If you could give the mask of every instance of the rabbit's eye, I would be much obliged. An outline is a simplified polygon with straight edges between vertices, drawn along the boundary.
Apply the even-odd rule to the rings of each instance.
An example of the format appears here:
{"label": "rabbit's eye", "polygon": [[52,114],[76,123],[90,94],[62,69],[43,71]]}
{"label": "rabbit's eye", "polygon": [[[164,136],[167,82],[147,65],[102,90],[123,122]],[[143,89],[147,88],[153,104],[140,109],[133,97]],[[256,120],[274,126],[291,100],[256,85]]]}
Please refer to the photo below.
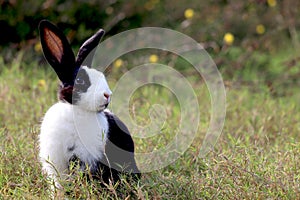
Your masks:
{"label": "rabbit's eye", "polygon": [[75,84],[80,85],[84,85],[85,83],[84,79],[80,78],[76,78],[75,83]]}
{"label": "rabbit's eye", "polygon": [[80,69],[74,81],[74,87],[76,92],[82,93],[87,91],[91,84],[91,83],[89,79],[89,77],[87,73],[84,69]]}

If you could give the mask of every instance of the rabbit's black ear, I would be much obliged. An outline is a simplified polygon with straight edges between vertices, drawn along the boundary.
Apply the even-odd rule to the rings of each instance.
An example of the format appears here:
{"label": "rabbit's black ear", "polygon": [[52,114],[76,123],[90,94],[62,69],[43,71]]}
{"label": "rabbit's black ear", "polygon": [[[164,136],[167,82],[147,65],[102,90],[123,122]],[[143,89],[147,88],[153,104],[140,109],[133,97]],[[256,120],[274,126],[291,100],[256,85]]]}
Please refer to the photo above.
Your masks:
{"label": "rabbit's black ear", "polygon": [[46,20],[42,20],[39,25],[40,35],[42,48],[44,53],[45,57],[50,65],[52,66],[59,78],[65,86],[74,84],[74,78],[77,74],[78,68],[75,64],[75,57],[73,52],[67,39],[59,28],[50,22]]}
{"label": "rabbit's black ear", "polygon": [[98,44],[101,39],[105,33],[106,32],[102,29],[100,29],[100,30],[87,40],[86,40],[80,48],[77,55],[76,60],[76,66],[87,65],[89,68],[91,65],[92,60],[95,50],[95,48]]}

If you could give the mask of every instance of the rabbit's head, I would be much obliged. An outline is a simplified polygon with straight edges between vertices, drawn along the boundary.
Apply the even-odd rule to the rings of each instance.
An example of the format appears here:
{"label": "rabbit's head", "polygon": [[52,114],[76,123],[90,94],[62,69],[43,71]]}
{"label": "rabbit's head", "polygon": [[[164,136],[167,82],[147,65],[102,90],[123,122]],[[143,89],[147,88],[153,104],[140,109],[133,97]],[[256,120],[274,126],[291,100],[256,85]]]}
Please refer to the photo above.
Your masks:
{"label": "rabbit's head", "polygon": [[52,66],[61,82],[59,93],[60,100],[79,106],[84,109],[91,111],[101,111],[106,108],[110,100],[111,91],[103,74],[95,69],[89,68],[91,64],[91,59],[93,56],[93,51],[104,34],[104,31],[101,29],[86,41],[80,48],[75,59],[75,56],[67,39],[59,28],[47,20],[41,21],[39,26],[41,42],[44,55],[49,64]]}

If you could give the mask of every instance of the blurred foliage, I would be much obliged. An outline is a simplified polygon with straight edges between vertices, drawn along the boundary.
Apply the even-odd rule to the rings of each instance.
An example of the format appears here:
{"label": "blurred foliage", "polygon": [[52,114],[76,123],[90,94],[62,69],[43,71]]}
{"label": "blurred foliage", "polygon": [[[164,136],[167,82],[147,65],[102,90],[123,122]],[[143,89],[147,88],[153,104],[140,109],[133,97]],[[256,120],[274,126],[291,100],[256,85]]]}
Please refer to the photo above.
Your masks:
{"label": "blurred foliage", "polygon": [[[107,37],[129,29],[147,26],[152,26],[170,28],[185,33],[201,43],[213,58],[225,77],[247,80],[258,74],[249,77],[249,71],[253,70],[258,71],[260,76],[265,76],[262,80],[268,84],[277,78],[279,73],[290,70],[293,72],[292,83],[299,79],[300,75],[297,52],[300,46],[298,34],[300,13],[300,2],[289,0],[249,0],[245,1],[231,0],[209,0],[205,1],[183,0],[175,0],[171,2],[163,0],[92,0],[88,1],[80,0],[48,0],[44,1],[36,0],[0,0],[0,50],[6,62],[14,58],[14,51],[23,50],[31,50],[33,57],[41,55],[38,37],[38,24],[40,20],[47,19],[58,25],[65,33],[73,46],[79,46],[81,42],[100,28],[104,28]],[[281,64],[285,66],[279,70],[271,66],[273,55],[282,51],[286,57],[286,63]]]}
{"label": "blurred foliage", "polygon": [[250,0],[246,1],[226,0],[211,0],[202,2],[190,0],[175,0],[171,3],[163,0],[133,0],[129,1],[119,0],[93,0],[89,1],[77,0],[73,1],[69,0],[49,0],[45,1],[31,0],[26,1],[20,0],[1,0],[0,21],[1,32],[0,43],[3,47],[13,43],[21,43],[37,37],[37,29],[39,21],[43,19],[49,19],[65,30],[70,40],[76,44],[81,41],[99,28],[102,27],[111,35],[130,29],[143,26],[154,26],[171,28],[186,33],[198,41],[203,42],[213,41],[217,44],[211,47],[220,48],[223,42],[223,37],[227,32],[234,36],[235,45],[243,46],[249,48],[264,48],[270,50],[274,50],[282,45],[286,42],[285,38],[292,38],[296,44],[298,40],[296,30],[300,25],[300,21],[296,19],[300,17],[299,6],[300,8],[300,2],[296,1],[286,0],[279,1],[273,0]]}

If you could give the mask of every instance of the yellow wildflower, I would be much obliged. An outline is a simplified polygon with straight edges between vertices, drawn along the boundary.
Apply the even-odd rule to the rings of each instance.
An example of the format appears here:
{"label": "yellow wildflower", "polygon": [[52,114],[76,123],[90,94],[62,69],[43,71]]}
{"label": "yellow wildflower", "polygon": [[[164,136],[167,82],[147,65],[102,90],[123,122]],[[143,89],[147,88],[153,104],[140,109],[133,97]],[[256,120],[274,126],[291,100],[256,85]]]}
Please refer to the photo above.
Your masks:
{"label": "yellow wildflower", "polygon": [[223,38],[224,43],[228,45],[232,45],[234,41],[234,35],[231,33],[226,33]]}
{"label": "yellow wildflower", "polygon": [[122,59],[118,59],[114,62],[113,66],[114,64],[114,67],[119,68],[123,65],[123,60]]}
{"label": "yellow wildflower", "polygon": [[153,54],[149,57],[149,61],[152,63],[156,63],[158,60],[158,56],[154,54]]}
{"label": "yellow wildflower", "polygon": [[45,87],[46,85],[46,81],[44,79],[40,79],[38,82],[38,87],[41,89]]}
{"label": "yellow wildflower", "polygon": [[194,10],[189,8],[190,9],[186,9],[184,13],[185,18],[188,19],[192,19],[194,16]]}
{"label": "yellow wildflower", "polygon": [[267,0],[268,5],[271,7],[275,7],[277,5],[277,1],[275,0]]}
{"label": "yellow wildflower", "polygon": [[34,45],[34,49],[36,52],[40,52],[42,50],[41,43],[39,42]]}
{"label": "yellow wildflower", "polygon": [[261,35],[265,33],[265,29],[264,25],[260,24],[256,26],[256,33]]}

